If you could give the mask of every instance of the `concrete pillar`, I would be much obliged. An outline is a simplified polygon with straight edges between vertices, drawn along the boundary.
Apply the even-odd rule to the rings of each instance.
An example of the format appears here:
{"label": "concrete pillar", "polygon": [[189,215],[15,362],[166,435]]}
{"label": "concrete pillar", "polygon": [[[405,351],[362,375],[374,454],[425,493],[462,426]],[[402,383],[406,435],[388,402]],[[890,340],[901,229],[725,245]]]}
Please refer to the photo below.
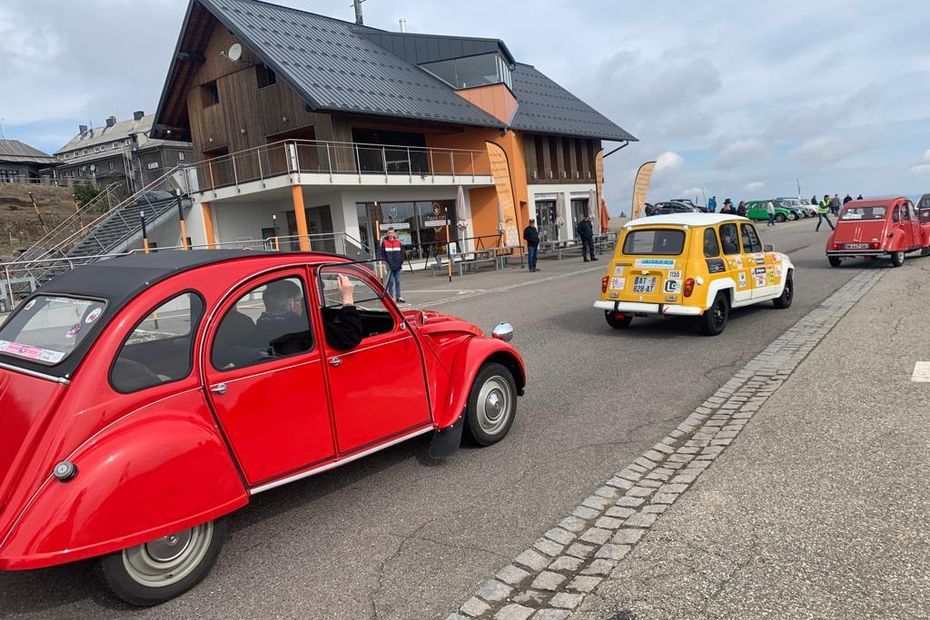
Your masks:
{"label": "concrete pillar", "polygon": [[299,184],[292,186],[292,198],[299,241],[299,246],[301,251],[307,252],[311,251],[311,245],[309,240],[306,216],[302,188]]}
{"label": "concrete pillar", "polygon": [[212,208],[209,202],[202,202],[201,207],[204,223],[204,231],[207,245],[209,249],[215,249],[216,243],[215,231],[212,213]]}

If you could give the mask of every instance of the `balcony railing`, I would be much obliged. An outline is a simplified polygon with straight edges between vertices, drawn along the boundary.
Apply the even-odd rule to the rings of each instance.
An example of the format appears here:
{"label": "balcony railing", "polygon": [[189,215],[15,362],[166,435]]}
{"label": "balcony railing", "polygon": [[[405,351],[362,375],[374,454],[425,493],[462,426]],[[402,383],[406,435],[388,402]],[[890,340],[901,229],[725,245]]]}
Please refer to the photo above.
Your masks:
{"label": "balcony railing", "polygon": [[391,177],[432,178],[442,176],[464,181],[492,175],[487,151],[399,146],[303,140],[287,140],[225,155],[190,165],[196,175],[196,188],[203,192],[300,173],[330,175],[350,175],[357,176],[360,183],[365,176],[383,176],[386,183]]}

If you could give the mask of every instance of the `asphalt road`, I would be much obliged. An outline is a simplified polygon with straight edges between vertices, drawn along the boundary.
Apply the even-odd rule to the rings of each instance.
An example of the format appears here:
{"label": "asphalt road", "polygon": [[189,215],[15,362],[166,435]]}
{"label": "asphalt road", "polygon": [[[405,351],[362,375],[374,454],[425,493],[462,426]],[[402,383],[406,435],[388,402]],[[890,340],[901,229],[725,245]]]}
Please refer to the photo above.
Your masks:
{"label": "asphalt road", "polygon": [[489,327],[507,318],[516,328],[515,343],[527,360],[530,385],[509,438],[490,449],[465,449],[440,465],[424,458],[429,439],[422,438],[329,473],[262,494],[255,502],[232,517],[232,535],[209,578],[190,594],[154,610],[136,611],[115,601],[96,584],[90,562],[29,573],[0,574],[0,617],[73,618],[134,616],[156,618],[444,618],[489,577],[567,513],[596,486],[666,434],[733,373],[812,308],[859,271],[855,266],[831,270],[822,254],[827,232],[814,233],[811,219],[761,231],[765,241],[790,254],[797,268],[795,303],[789,310],[776,310],[769,304],[735,311],[726,332],[717,338],[701,337],[686,319],[637,319],[629,331],[612,331],[592,305],[599,288],[600,272],[586,270],[579,258],[541,262],[542,273],[509,272],[466,277],[449,286],[440,278],[406,278],[407,299],[418,304],[440,301],[439,308]]}

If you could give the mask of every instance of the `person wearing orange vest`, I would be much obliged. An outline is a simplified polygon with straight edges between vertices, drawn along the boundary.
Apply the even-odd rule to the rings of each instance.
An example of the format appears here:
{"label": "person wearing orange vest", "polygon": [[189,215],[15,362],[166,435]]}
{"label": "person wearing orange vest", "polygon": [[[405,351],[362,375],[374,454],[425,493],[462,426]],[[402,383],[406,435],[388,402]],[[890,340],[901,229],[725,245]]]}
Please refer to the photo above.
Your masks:
{"label": "person wearing orange vest", "polygon": [[387,282],[387,289],[388,295],[394,298],[397,303],[406,303],[401,294],[400,275],[404,261],[404,257],[403,244],[397,236],[394,227],[387,229],[387,236],[383,239],[379,249],[379,257],[387,263],[390,272]]}

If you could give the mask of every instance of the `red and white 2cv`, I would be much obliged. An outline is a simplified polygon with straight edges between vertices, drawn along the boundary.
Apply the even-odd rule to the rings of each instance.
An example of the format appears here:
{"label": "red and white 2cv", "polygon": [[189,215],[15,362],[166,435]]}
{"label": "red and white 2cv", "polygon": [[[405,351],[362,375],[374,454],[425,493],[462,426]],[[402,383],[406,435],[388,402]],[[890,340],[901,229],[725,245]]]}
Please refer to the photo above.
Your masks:
{"label": "red and white 2cv", "polygon": [[0,570],[26,570],[96,557],[103,582],[123,601],[141,606],[163,603],[196,585],[209,571],[223,543],[228,514],[245,505],[257,493],[319,473],[422,434],[433,433],[432,453],[445,456],[456,450],[463,432],[481,447],[499,442],[510,430],[527,379],[522,357],[509,343],[513,330],[502,322],[488,338],[472,323],[435,312],[399,311],[368,266],[326,254],[261,254],[252,252],[200,251],[117,258],[82,267],[58,276],[24,301],[0,328]]}

